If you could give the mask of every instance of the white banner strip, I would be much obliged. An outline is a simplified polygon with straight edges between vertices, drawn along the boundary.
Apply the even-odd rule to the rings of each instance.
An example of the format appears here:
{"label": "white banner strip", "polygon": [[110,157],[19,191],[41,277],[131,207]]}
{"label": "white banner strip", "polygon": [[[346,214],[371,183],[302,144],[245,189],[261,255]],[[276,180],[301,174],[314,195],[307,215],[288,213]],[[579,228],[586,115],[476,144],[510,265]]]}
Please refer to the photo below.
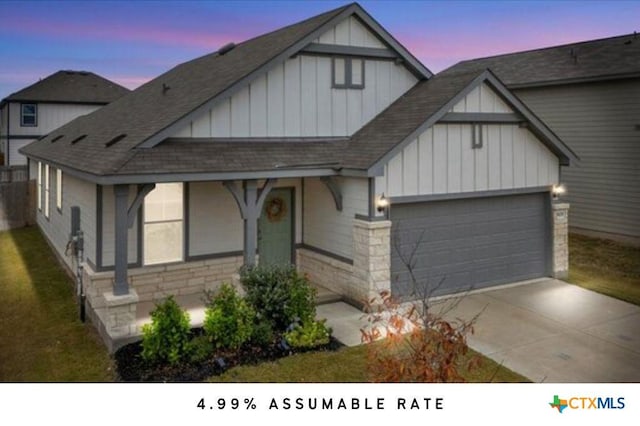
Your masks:
{"label": "white banner strip", "polygon": [[471,421],[480,424],[541,424],[547,425],[594,424],[636,425],[639,418],[640,384],[134,384],[0,384],[0,403],[3,419],[19,424],[46,424],[62,422],[66,425],[93,425],[168,424],[210,425],[222,422],[257,422],[261,425],[299,425],[303,422],[345,424],[391,425],[406,421],[421,424],[446,421],[460,422]]}

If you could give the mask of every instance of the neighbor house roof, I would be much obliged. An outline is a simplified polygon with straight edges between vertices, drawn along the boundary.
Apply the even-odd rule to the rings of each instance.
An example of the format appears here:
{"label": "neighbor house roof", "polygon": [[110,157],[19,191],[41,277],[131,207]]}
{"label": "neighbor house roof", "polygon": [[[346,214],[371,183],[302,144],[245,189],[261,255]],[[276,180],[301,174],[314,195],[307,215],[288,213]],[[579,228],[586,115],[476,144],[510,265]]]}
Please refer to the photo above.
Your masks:
{"label": "neighbor house roof", "polygon": [[9,102],[34,102],[57,103],[106,104],[107,104],[129,93],[128,89],[102,77],[94,73],[85,71],[61,70],[31,85],[8,96],[2,100],[2,104]]}
{"label": "neighbor house roof", "polygon": [[137,156],[148,155],[136,152],[145,149],[154,149],[183,126],[188,124],[194,112],[212,107],[216,102],[229,96],[257,76],[296,53],[338,22],[354,14],[383,36],[384,42],[393,50],[422,78],[429,78],[432,74],[369,16],[360,6],[354,3],[316,16],[306,20],[241,43],[229,50],[213,53],[179,65],[116,101],[91,114],[79,118],[56,130],[46,137],[29,145],[20,151],[26,155],[96,176],[124,174],[122,168]]}
{"label": "neighbor house roof", "polygon": [[640,77],[640,35],[635,33],[615,37],[569,44],[515,53],[463,61],[448,69],[447,72],[462,72],[477,71],[490,68],[508,88],[514,88],[604,80],[632,77]]}

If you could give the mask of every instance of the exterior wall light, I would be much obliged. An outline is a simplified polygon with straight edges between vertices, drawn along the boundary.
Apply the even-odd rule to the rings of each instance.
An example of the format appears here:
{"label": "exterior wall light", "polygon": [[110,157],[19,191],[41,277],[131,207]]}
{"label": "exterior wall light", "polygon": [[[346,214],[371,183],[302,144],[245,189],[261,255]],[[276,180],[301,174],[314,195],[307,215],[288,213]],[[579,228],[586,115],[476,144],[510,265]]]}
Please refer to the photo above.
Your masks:
{"label": "exterior wall light", "polygon": [[383,212],[389,207],[389,201],[385,196],[383,192],[377,202],[377,211],[382,213]]}
{"label": "exterior wall light", "polygon": [[562,195],[566,193],[566,189],[564,185],[560,184],[556,185],[554,185],[552,189],[552,196],[554,200],[556,200]]}

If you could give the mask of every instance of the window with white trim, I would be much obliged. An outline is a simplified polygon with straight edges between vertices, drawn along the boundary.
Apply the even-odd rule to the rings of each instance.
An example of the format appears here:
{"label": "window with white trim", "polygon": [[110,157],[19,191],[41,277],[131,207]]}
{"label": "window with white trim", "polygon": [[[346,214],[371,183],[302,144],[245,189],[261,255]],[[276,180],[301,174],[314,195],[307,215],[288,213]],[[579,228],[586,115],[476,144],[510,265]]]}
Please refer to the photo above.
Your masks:
{"label": "window with white trim", "polygon": [[37,104],[21,104],[21,120],[20,122],[22,127],[33,127],[37,126]]}
{"label": "window with white trim", "polygon": [[148,265],[182,261],[184,256],[183,250],[184,232],[184,214],[183,183],[165,183],[156,185],[155,189],[146,196],[144,202],[143,224],[144,244],[144,264]]}
{"label": "window with white trim", "polygon": [[332,75],[333,76],[332,87],[340,89],[364,89],[364,80],[365,74],[364,59],[360,58],[346,57],[334,57],[332,63],[333,70]]}
{"label": "window with white trim", "polygon": [[42,164],[41,162],[37,162],[37,207],[40,212],[42,209],[42,177],[43,169]]}
{"label": "window with white trim", "polygon": [[59,212],[62,212],[62,172],[60,169],[56,169],[56,207]]}
{"label": "window with white trim", "polygon": [[45,163],[44,170],[44,216],[49,219],[49,214],[50,192],[50,182],[49,165]]}

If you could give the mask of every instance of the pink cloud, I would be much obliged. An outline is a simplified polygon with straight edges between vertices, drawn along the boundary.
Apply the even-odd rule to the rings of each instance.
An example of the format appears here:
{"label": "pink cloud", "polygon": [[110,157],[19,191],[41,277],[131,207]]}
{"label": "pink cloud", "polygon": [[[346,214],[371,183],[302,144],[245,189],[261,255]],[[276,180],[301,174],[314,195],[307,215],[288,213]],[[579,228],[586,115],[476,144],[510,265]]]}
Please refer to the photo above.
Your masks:
{"label": "pink cloud", "polygon": [[118,24],[109,24],[109,26],[102,26],[94,22],[90,24],[74,23],[67,23],[63,25],[43,19],[33,18],[25,18],[18,21],[3,23],[4,30],[58,37],[86,38],[109,41],[125,41],[150,42],[155,44],[184,46],[212,51],[218,47],[231,41],[240,41],[249,36],[243,35],[243,31],[231,33],[207,32],[190,29],[158,28],[141,22],[134,26]]}

